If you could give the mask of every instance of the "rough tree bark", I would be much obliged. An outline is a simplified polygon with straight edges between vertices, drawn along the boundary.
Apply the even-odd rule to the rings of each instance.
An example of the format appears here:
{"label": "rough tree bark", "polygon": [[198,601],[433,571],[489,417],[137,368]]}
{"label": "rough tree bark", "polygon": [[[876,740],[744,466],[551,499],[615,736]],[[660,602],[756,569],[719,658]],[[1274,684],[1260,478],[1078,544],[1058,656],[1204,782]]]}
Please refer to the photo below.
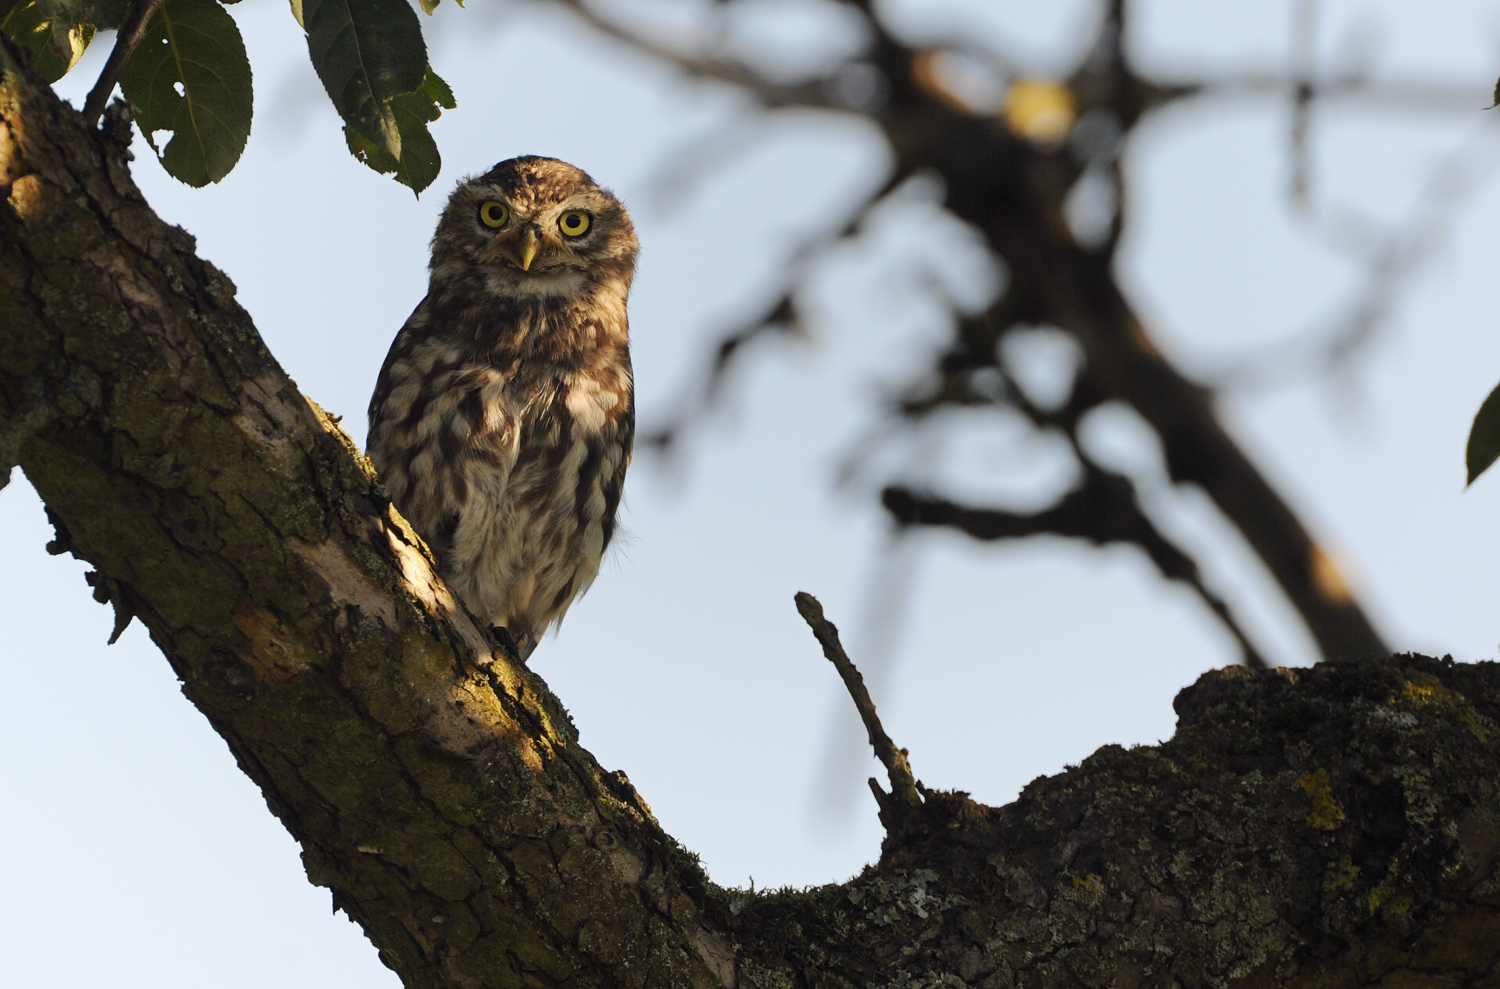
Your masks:
{"label": "rough tree bark", "polygon": [[882,811],[889,830],[880,862],[844,885],[768,894],[719,889],[660,827],[622,774],[605,772],[580,746],[565,711],[538,676],[500,655],[434,576],[427,555],[337,424],[304,398],[263,346],[227,277],[194,255],[192,238],[154,216],[128,176],[128,119],[117,109],[94,131],[0,44],[0,470],[19,464],[45,500],[59,532],[51,548],[91,562],[96,596],[144,623],[200,709],[301,846],[308,875],[363,927],[408,987],[616,986],[659,987],[1415,985],[1489,985],[1500,981],[1500,887],[1493,874],[1500,837],[1500,669],[1413,657],[1257,674],[1241,668],[1209,674],[1178,697],[1179,732],[1159,748],[1104,748],[1075,770],[1031,784],[1016,804],[997,809],[933,790]]}

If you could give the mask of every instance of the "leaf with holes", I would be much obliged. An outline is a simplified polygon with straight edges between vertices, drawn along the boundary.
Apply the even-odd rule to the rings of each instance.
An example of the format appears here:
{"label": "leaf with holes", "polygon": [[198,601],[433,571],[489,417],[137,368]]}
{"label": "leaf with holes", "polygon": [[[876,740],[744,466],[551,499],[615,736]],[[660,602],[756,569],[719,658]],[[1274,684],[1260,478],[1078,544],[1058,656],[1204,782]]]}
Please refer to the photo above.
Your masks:
{"label": "leaf with holes", "polygon": [[[249,137],[253,108],[252,75],[243,41],[235,22],[216,0],[166,0],[148,25],[145,34],[120,76],[123,96],[137,108],[137,124],[169,174],[196,188],[221,179],[236,165]],[[157,148],[155,133],[168,130],[174,135],[162,150]]]}
{"label": "leaf with holes", "polygon": [[375,171],[384,174],[394,173],[396,180],[419,193],[433,182],[440,171],[441,159],[436,145],[426,126],[439,118],[443,109],[455,109],[456,101],[450,88],[429,66],[421,87],[415,93],[403,94],[392,99],[391,105],[402,140],[400,159],[390,155],[384,148],[364,138],[350,127],[344,128],[347,145],[354,156]]}
{"label": "leaf with holes", "polygon": [[1466,458],[1468,479],[1467,483],[1471,485],[1481,475],[1500,457],[1500,385],[1496,386],[1482,404],[1473,421],[1467,445]]}
{"label": "leaf with holes", "polygon": [[[398,95],[414,93],[423,83],[427,65],[426,48],[417,14],[405,0],[301,0],[300,11],[313,65],[342,119],[361,137],[385,150],[394,161],[402,158],[402,134],[392,102]],[[300,5],[293,3],[294,15]]]}

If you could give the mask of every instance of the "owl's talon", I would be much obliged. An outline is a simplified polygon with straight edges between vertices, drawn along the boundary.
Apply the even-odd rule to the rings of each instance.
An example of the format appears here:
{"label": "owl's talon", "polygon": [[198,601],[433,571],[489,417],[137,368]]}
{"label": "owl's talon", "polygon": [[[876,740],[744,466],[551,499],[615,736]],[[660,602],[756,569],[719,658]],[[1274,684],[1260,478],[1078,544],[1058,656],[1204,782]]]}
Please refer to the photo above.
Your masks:
{"label": "owl's talon", "polygon": [[490,634],[502,651],[506,653],[507,657],[516,662],[525,663],[525,657],[520,646],[506,627],[493,624],[489,626]]}

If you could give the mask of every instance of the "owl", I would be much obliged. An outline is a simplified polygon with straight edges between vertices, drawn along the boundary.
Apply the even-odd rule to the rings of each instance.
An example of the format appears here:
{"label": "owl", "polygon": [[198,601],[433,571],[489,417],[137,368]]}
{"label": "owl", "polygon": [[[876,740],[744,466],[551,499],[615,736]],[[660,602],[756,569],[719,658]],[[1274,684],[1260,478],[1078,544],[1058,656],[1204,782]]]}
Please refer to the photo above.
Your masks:
{"label": "owl", "polygon": [[429,291],[399,331],[382,366],[369,407],[368,453],[397,507],[429,545],[451,590],[524,659],[593,581],[612,537],[634,436],[634,398],[626,306],[639,248],[625,205],[581,170],[559,160],[528,156],[508,160],[459,184],[441,214],[431,246]]}

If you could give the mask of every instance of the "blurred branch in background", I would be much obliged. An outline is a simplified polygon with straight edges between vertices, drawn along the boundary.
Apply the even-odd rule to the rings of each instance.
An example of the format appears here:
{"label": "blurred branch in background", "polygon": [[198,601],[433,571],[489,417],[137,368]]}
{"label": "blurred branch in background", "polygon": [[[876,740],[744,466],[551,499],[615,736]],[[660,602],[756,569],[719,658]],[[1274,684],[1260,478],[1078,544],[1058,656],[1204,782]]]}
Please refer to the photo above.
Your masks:
{"label": "blurred branch in background", "polygon": [[[1374,80],[1361,64],[1321,74],[1316,57],[1317,4],[1304,0],[1294,12],[1293,64],[1289,71],[1182,80],[1150,79],[1133,69],[1126,51],[1129,7],[1119,0],[1103,4],[1082,63],[1062,82],[1018,76],[1014,60],[949,31],[947,41],[914,40],[895,29],[881,5],[853,0],[800,5],[839,13],[863,40],[857,51],[797,76],[756,64],[733,34],[734,14],[752,9],[752,0],[682,5],[701,14],[694,27],[658,32],[624,5],[557,0],[602,32],[673,64],[692,76],[742,88],[770,112],[797,106],[864,115],[883,130],[894,160],[888,181],[837,234],[805,243],[788,269],[782,296],[722,338],[708,366],[665,422],[647,432],[650,447],[675,452],[755,339],[799,330],[798,294],[813,262],[840,241],[861,236],[860,222],[902,183],[918,175],[937,179],[947,211],[980,233],[1004,273],[1003,288],[980,314],[952,313],[952,334],[943,351],[885,408],[893,426],[875,435],[894,436],[945,409],[985,409],[1026,418],[1035,432],[1065,435],[1077,461],[1076,485],[1043,511],[1027,513],[955,499],[918,474],[880,477],[873,485],[897,526],[941,526],[987,541],[1045,535],[1137,545],[1166,577],[1187,583],[1240,644],[1246,664],[1266,663],[1224,599],[1233,591],[1206,587],[1197,561],[1167,538],[1145,509],[1134,481],[1103,468],[1087,456],[1078,431],[1091,409],[1123,402],[1155,430],[1170,484],[1199,486],[1245,538],[1298,612],[1324,658],[1383,656],[1388,647],[1333,562],[1295,512],[1223,427],[1216,411],[1217,390],[1282,375],[1338,369],[1371,338],[1440,238],[1470,180],[1467,150],[1440,164],[1410,223],[1385,232],[1347,209],[1316,206],[1309,145],[1319,109],[1347,103],[1394,110],[1478,112],[1481,95],[1455,87]],[[1166,105],[1210,98],[1286,99],[1291,105],[1289,207],[1321,237],[1365,264],[1365,288],[1330,328],[1312,331],[1248,358],[1209,385],[1192,379],[1160,352],[1117,280],[1112,261],[1126,221],[1119,150],[1141,122]],[[1027,396],[1006,357],[1008,339],[1039,327],[1068,335],[1083,357],[1071,383],[1052,406]]]}
{"label": "blurred branch in background", "polygon": [[1363,268],[1360,288],[1341,310],[1319,325],[1245,354],[1209,377],[1214,389],[1240,391],[1273,387],[1310,376],[1331,376],[1346,387],[1355,381],[1354,364],[1390,321],[1404,294],[1412,288],[1415,277],[1441,252],[1459,211],[1492,171],[1496,134],[1492,116],[1486,116],[1466,141],[1431,165],[1418,200],[1402,223],[1385,225],[1342,204],[1319,210],[1306,198],[1311,169],[1305,164],[1307,133],[1294,122],[1290,149],[1295,165],[1289,196],[1293,211],[1312,235]]}

